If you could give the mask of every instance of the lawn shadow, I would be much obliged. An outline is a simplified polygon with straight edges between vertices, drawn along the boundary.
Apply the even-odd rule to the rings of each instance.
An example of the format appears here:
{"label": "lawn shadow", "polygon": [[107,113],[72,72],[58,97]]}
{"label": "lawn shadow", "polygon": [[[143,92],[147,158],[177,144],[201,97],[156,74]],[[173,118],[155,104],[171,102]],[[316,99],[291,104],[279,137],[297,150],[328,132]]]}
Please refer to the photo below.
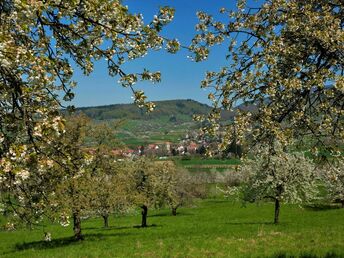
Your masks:
{"label": "lawn shadow", "polygon": [[324,211],[329,210],[340,209],[341,207],[337,204],[312,204],[308,205],[304,205],[303,207],[308,210],[317,211]]}
{"label": "lawn shadow", "polygon": [[63,247],[71,245],[83,244],[83,241],[97,241],[102,240],[108,237],[119,237],[131,235],[134,233],[115,233],[107,234],[99,233],[95,233],[93,234],[83,234],[84,240],[82,241],[75,240],[74,237],[68,237],[53,239],[49,242],[41,240],[42,241],[26,242],[14,245],[14,250],[9,253],[13,253],[19,251],[23,251],[29,249],[38,249],[36,250],[45,249],[51,249]]}
{"label": "lawn shadow", "polygon": [[[226,222],[228,223],[224,223],[227,225],[276,225],[272,222]],[[281,224],[276,224],[279,225]]]}
{"label": "lawn shadow", "polygon": [[145,226],[147,227],[143,227],[140,225],[133,226],[133,228],[142,229],[154,227],[163,227],[160,225],[152,224],[150,225]]}
{"label": "lawn shadow", "polygon": [[285,253],[279,253],[269,257],[272,258],[344,258],[344,256],[335,252],[329,251],[331,252],[328,252],[324,255],[323,256],[317,255],[310,253],[303,253],[299,255],[295,256],[293,255],[289,255]]}
{"label": "lawn shadow", "polygon": [[191,216],[195,215],[193,213],[177,212],[177,215],[175,216],[172,215],[170,211],[169,213],[160,213],[147,216],[150,217],[172,217],[187,216]]}
{"label": "lawn shadow", "polygon": [[22,251],[28,249],[49,249],[56,248],[79,243],[81,241],[77,241],[72,237],[66,237],[64,238],[60,238],[51,240],[50,242],[43,241],[26,242],[18,244],[16,244],[14,248],[16,252],[17,251]]}
{"label": "lawn shadow", "polygon": [[223,203],[229,203],[233,204],[231,203],[235,203],[237,202],[231,199],[220,199],[222,200],[214,199],[208,199],[207,202],[210,203],[216,204]]}
{"label": "lawn shadow", "polygon": [[117,230],[128,229],[132,229],[132,226],[112,226],[106,227],[100,226],[102,227],[83,227],[84,230]]}

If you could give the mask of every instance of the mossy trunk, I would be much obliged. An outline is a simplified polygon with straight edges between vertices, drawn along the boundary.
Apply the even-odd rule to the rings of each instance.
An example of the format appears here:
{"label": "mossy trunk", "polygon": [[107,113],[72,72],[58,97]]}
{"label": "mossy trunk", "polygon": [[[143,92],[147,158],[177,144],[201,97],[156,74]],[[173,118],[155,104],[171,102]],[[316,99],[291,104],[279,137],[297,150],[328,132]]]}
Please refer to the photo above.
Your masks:
{"label": "mossy trunk", "polygon": [[276,198],[275,201],[275,209],[274,220],[274,224],[278,224],[279,222],[280,205],[280,202],[278,198]]}
{"label": "mossy trunk", "polygon": [[109,215],[107,214],[103,215],[102,216],[104,224],[104,228],[108,228],[109,226]]}
{"label": "mossy trunk", "polygon": [[75,240],[83,240],[83,236],[81,230],[81,221],[80,214],[78,212],[74,212],[73,215],[73,226],[74,236]]}
{"label": "mossy trunk", "polygon": [[143,205],[141,206],[142,210],[141,215],[142,213],[142,218],[141,227],[147,227],[147,221],[148,207],[145,205]]}

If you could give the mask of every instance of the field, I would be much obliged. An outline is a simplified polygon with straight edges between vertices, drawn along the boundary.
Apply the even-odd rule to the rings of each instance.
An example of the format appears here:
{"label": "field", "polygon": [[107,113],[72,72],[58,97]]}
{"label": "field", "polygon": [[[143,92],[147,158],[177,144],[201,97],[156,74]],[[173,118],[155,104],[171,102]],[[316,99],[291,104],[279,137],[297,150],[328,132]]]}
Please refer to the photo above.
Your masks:
{"label": "field", "polygon": [[277,225],[272,224],[273,214],[273,205],[269,203],[243,205],[237,202],[220,198],[197,201],[193,207],[180,209],[176,217],[170,215],[169,210],[150,211],[148,219],[149,227],[144,229],[136,227],[140,222],[140,214],[120,217],[111,217],[109,229],[103,229],[101,220],[96,218],[83,221],[85,240],[81,242],[71,241],[72,229],[70,225],[67,229],[57,225],[48,226],[46,230],[52,232],[52,241],[48,243],[42,242],[43,233],[41,228],[32,230],[21,230],[10,232],[0,231],[0,257],[7,257],[170,257],[329,257],[344,257],[344,209],[340,209],[335,206],[324,206],[303,208],[292,205],[283,205],[281,212],[281,223]]}
{"label": "field", "polygon": [[214,175],[219,173],[216,172],[219,172],[232,171],[236,169],[236,165],[240,165],[240,160],[235,158],[229,159],[225,159],[205,158],[207,159],[197,157],[193,157],[189,159],[175,159],[176,164],[177,164],[182,167],[183,167],[189,171],[195,173],[203,173],[201,174],[207,173],[214,174]]}
{"label": "field", "polygon": [[189,130],[196,130],[196,123],[191,121],[183,121],[179,123],[173,123],[164,118],[159,119],[149,120],[132,120],[124,121],[122,125],[118,129],[115,135],[117,139],[125,144],[130,147],[134,148],[141,145],[146,145],[148,144],[162,142],[162,143],[166,142],[179,143],[182,138],[186,135]]}

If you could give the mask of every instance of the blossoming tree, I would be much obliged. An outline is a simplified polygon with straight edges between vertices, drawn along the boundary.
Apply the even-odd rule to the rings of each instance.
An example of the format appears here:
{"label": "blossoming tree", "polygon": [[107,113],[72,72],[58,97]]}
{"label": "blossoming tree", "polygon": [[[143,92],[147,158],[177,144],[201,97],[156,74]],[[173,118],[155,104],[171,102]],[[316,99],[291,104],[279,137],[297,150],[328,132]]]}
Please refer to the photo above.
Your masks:
{"label": "blossoming tree", "polygon": [[[68,117],[66,125],[66,134],[63,134],[60,138],[60,155],[59,159],[63,164],[59,166],[55,166],[55,173],[59,175],[60,180],[51,186],[50,194],[50,198],[56,207],[56,214],[63,214],[67,215],[71,214],[73,219],[73,224],[74,236],[76,240],[82,240],[83,236],[81,230],[81,217],[90,213],[92,209],[91,206],[92,174],[91,175],[90,165],[93,159],[92,155],[86,152],[84,148],[86,138],[89,127],[89,119],[85,116],[80,115]],[[49,209],[52,207],[46,207]]]}
{"label": "blossoming tree", "polygon": [[[321,145],[331,149],[338,147],[344,137],[343,113],[344,99],[344,6],[341,0],[309,0],[305,1],[289,0],[263,1],[261,4],[238,0],[236,12],[223,8],[219,11],[226,17],[218,20],[204,12],[198,12],[199,22],[196,27],[199,32],[194,38],[190,47],[195,61],[206,60],[213,45],[229,43],[226,55],[229,64],[218,71],[208,71],[201,87],[210,89],[209,99],[213,102],[213,109],[207,118],[211,125],[203,129],[209,133],[224,132],[222,148],[234,140],[243,141],[247,133],[256,141],[272,141],[276,139],[286,145],[292,138],[310,135]],[[255,104],[257,108],[256,112],[237,112],[233,123],[223,127],[219,125],[221,109],[230,110],[242,102]],[[336,139],[330,144],[326,144],[326,139]]]}
{"label": "blossoming tree", "polygon": [[[73,80],[73,65],[82,70],[85,75],[89,75],[93,70],[94,62],[102,59],[107,61],[107,66],[110,76],[117,76],[122,86],[132,90],[135,103],[150,110],[154,109],[154,104],[146,101],[146,97],[143,92],[134,88],[134,84],[140,80],[160,81],[160,72],[152,72],[146,69],[137,73],[126,73],[122,68],[122,64],[127,60],[143,57],[151,50],[161,49],[165,41],[159,34],[163,27],[173,19],[174,10],[168,7],[161,7],[158,13],[149,24],[144,24],[142,14],[132,14],[120,0],[99,1],[91,0],[72,1],[58,0],[41,1],[37,0],[22,1],[12,0],[0,1],[0,181],[7,194],[11,191],[16,194],[20,192],[14,190],[19,188],[13,186],[12,181],[16,179],[25,178],[37,179],[34,185],[38,188],[42,179],[37,169],[27,169],[35,162],[41,171],[48,170],[52,162],[59,165],[63,165],[63,161],[58,158],[59,147],[53,145],[59,140],[53,140],[65,133],[63,120],[60,115],[61,101],[59,96],[63,93],[63,101],[73,100],[74,95],[72,91],[76,84]],[[167,51],[174,53],[180,44],[174,40],[166,42]]]}
{"label": "blossoming tree", "polygon": [[186,188],[186,184],[190,182],[182,182],[182,178],[186,179],[177,172],[177,168],[172,161],[157,161],[141,158],[131,164],[130,174],[128,174],[127,179],[128,184],[131,185],[131,189],[128,195],[132,203],[138,205],[142,210],[142,216],[141,227],[147,227],[148,208],[160,208],[166,204],[172,209],[173,215],[176,215],[176,211],[179,206],[186,201],[187,198],[191,198],[191,193]]}
{"label": "blossoming tree", "polygon": [[255,155],[255,159],[247,159],[240,168],[239,172],[245,175],[243,184],[239,187],[244,201],[254,202],[266,199],[275,201],[275,209],[274,222],[276,225],[279,221],[280,208],[281,202],[296,203],[301,203],[312,200],[317,194],[317,187],[315,167],[312,161],[305,157],[303,153],[289,153],[282,149],[282,145],[278,143],[274,143],[273,152],[270,150],[271,146],[261,146]]}
{"label": "blossoming tree", "polygon": [[322,168],[322,176],[329,194],[330,198],[334,201],[339,201],[341,204],[342,208],[344,208],[344,161],[342,157],[341,157],[332,164],[331,165],[327,164]]}
{"label": "blossoming tree", "polygon": [[119,144],[114,137],[114,129],[118,126],[114,124],[111,126],[102,122],[98,124],[93,124],[89,132],[89,137],[92,141],[92,160],[89,165],[91,176],[91,183],[89,195],[91,200],[90,203],[92,213],[94,213],[102,217],[106,228],[109,226],[109,215],[115,213],[124,213],[132,206],[130,195],[130,185],[128,175],[128,162],[123,161],[117,162],[116,158],[112,153],[112,148]]}

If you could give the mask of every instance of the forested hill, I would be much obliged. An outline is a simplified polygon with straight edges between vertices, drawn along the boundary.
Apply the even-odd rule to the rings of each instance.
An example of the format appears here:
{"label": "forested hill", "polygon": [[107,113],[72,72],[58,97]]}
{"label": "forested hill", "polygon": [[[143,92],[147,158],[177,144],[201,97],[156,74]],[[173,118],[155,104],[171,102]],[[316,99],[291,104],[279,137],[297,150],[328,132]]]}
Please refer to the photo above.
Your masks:
{"label": "forested hill", "polygon": [[[119,104],[103,106],[77,108],[76,112],[82,112],[95,121],[101,121],[110,122],[114,120],[122,120],[124,123],[115,130],[117,139],[124,143],[128,146],[134,148],[142,145],[146,146],[147,144],[161,142],[169,142],[178,143],[187,134],[198,131],[201,125],[192,119],[194,114],[207,114],[213,109],[209,106],[190,99],[186,100],[177,100],[155,101],[156,107],[155,111],[148,114],[133,104]],[[225,111],[222,115],[223,121],[229,121],[233,118],[234,112]],[[256,107],[251,105],[247,106],[242,105],[237,108],[253,111]]]}
{"label": "forested hill", "polygon": [[[154,112],[147,114],[144,110],[140,109],[134,104],[118,104],[102,106],[77,108],[77,111],[80,111],[84,113],[93,120],[111,120],[115,119],[138,120],[153,120],[159,119],[169,120],[172,122],[177,122],[190,121],[195,114],[208,114],[211,109],[209,105],[205,104],[189,99],[185,100],[177,100],[155,101],[156,107]],[[227,120],[233,118],[233,112],[223,112],[222,116],[224,120]],[[252,105],[247,106],[241,105],[237,108],[245,110],[253,111],[256,107]]]}
{"label": "forested hill", "polygon": [[194,114],[207,114],[211,109],[211,107],[193,100],[188,99],[186,100],[175,100],[159,101],[153,102],[156,104],[156,108],[154,112],[148,114],[143,110],[139,109],[135,104],[119,104],[103,106],[77,108],[77,111],[81,111],[91,118],[95,120],[108,120],[117,119],[136,120],[159,119],[166,118],[172,121],[186,121],[191,119]]}

